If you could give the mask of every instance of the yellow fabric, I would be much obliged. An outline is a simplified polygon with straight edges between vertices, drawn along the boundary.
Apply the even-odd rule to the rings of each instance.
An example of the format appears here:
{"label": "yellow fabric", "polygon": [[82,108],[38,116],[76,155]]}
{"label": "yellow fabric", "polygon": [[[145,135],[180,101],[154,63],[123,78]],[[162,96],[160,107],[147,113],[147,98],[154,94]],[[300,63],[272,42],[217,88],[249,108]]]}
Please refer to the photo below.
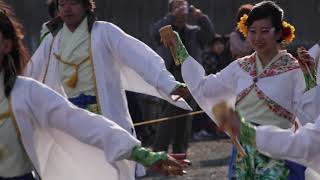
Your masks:
{"label": "yellow fabric", "polygon": [[79,62],[77,63],[79,64],[74,63],[70,63],[62,59],[59,55],[55,54],[56,59],[61,63],[72,67],[74,68],[74,72],[69,79],[65,84],[71,88],[75,88],[77,84],[78,80],[79,72],[79,68],[82,64],[86,63],[89,59],[89,57],[88,57],[84,59]]}
{"label": "yellow fabric", "polygon": [[[75,31],[71,32],[65,24],[63,25],[60,41],[58,50],[55,55],[59,57],[60,78],[64,88],[65,92],[69,98],[77,97],[82,93],[89,95],[95,95],[95,87],[93,79],[93,73],[92,66],[89,59],[89,37],[87,18],[85,18]],[[75,65],[79,65],[77,69]]]}
{"label": "yellow fabric", "polygon": [[[247,96],[242,99],[237,105],[236,108],[246,120],[246,121],[257,124],[262,125],[273,125],[282,128],[289,128],[292,126],[289,120],[286,119],[277,115],[269,109],[268,105],[265,101],[260,99],[254,89],[252,89]],[[260,74],[274,62],[279,58],[275,58],[270,61],[265,67],[263,67],[259,58],[257,54],[256,56],[256,62],[257,72],[258,76]]]}
{"label": "yellow fabric", "polygon": [[3,73],[0,73],[0,117],[0,133],[0,177],[9,177],[20,176],[31,172],[32,166],[25,152],[23,147],[20,142],[14,124],[10,119],[9,104],[8,100],[4,94],[3,77]]}

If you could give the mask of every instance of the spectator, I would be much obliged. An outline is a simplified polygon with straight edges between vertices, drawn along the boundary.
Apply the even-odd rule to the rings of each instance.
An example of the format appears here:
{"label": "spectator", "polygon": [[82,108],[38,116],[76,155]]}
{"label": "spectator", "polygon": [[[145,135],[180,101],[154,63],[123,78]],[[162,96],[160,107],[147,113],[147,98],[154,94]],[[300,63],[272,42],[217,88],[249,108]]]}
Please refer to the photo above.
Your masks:
{"label": "spectator", "polygon": [[[54,19],[57,15],[58,11],[57,13],[57,8],[55,0],[48,0],[47,2],[49,17],[50,15],[50,19]],[[40,43],[50,32],[47,26],[47,23],[50,21],[46,21],[48,22],[43,23],[42,28],[40,34]]]}
{"label": "spectator", "polygon": [[[237,59],[243,57],[247,55],[250,55],[253,51],[252,47],[250,47],[250,46],[243,34],[239,32],[238,28],[234,28],[236,29],[234,31],[230,33],[230,50],[232,54],[233,59]],[[245,4],[239,7],[236,17],[236,23],[239,22],[241,17],[245,14],[249,14],[252,8],[253,8],[252,4]],[[237,27],[237,24],[234,25]]]}
{"label": "spectator", "polygon": [[209,49],[205,52],[202,55],[202,64],[205,70],[206,74],[206,75],[213,74],[217,73],[218,72],[227,66],[232,60],[231,53],[229,49],[229,46],[228,37],[219,35],[216,35],[214,39],[209,43]]}
{"label": "spectator", "polygon": [[[176,66],[169,50],[161,44],[160,39],[159,29],[166,25],[172,25],[173,29],[179,34],[191,55],[200,59],[201,55],[203,49],[214,35],[214,28],[209,18],[199,9],[191,5],[190,6],[186,0],[169,0],[169,13],[163,18],[154,24],[152,28],[152,35],[158,45],[157,51],[164,60],[167,68],[180,83],[182,80],[180,67]],[[192,122],[192,117],[187,117],[186,119],[182,118],[171,121],[164,122],[159,124],[156,135],[155,143],[153,147],[155,151],[167,151],[171,140],[173,141],[173,153],[186,153],[188,144],[188,140],[191,132]],[[188,111],[177,108],[167,103],[163,103],[163,116],[170,116],[187,113]],[[187,23],[187,21],[189,14],[198,25],[191,25]],[[193,109],[196,109],[197,105],[192,99],[189,104],[193,105]]]}

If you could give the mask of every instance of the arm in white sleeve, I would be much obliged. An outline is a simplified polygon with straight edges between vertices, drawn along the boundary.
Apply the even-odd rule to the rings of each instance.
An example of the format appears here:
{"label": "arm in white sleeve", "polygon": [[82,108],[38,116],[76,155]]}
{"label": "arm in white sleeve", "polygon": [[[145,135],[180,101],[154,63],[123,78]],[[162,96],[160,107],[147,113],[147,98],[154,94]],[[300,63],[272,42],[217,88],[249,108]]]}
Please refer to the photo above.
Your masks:
{"label": "arm in white sleeve", "polygon": [[111,162],[129,157],[132,150],[135,146],[140,145],[140,142],[126,131],[112,121],[102,116],[94,114],[82,109],[80,109],[74,106],[66,99],[44,85],[34,81],[32,81],[32,85],[29,94],[29,108],[30,108],[41,127],[51,128],[55,128],[64,132],[72,136],[82,142],[96,147],[104,151],[105,155],[107,161]]}
{"label": "arm in white sleeve", "polygon": [[314,58],[316,62],[317,68],[317,81],[319,84],[320,80],[320,62],[319,64],[320,58],[320,40],[319,42],[309,49],[310,56]]}
{"label": "arm in white sleeve", "polygon": [[157,54],[149,47],[145,44],[137,39],[127,34],[115,25],[108,23],[108,26],[106,26],[107,32],[104,37],[108,47],[113,54],[118,59],[124,64],[131,68],[143,78],[147,82],[152,86],[160,89],[168,95],[172,92],[172,91],[179,83],[174,78],[170,72],[166,69],[165,64],[162,58]]}
{"label": "arm in white sleeve", "polygon": [[236,81],[235,70],[237,65],[237,61],[232,62],[232,63],[220,72],[216,74],[212,74],[205,77],[205,72],[202,66],[195,60],[190,56],[182,63],[182,74],[184,81],[188,87],[191,93],[202,109],[209,112],[213,106],[221,101],[228,101],[234,97],[235,97]]}
{"label": "arm in white sleeve", "polygon": [[314,121],[320,114],[320,88],[319,86],[311,87],[311,89],[306,89],[306,82],[304,78],[305,78],[302,71],[300,70],[295,70],[298,72],[293,74],[294,82],[295,82],[294,91],[292,103],[295,115],[297,116],[301,124],[304,125],[307,123],[314,123]]}
{"label": "arm in white sleeve", "polygon": [[49,62],[49,52],[52,44],[53,38],[54,37],[50,34],[46,36],[46,37],[42,42],[33,55],[27,65],[24,71],[24,76],[32,77],[32,78],[37,80],[41,82],[43,81],[44,76],[46,72],[46,68]]}
{"label": "arm in white sleeve", "polygon": [[295,132],[289,129],[285,130],[272,126],[261,126],[256,128],[256,145],[259,151],[270,155],[275,158],[283,159],[287,159],[299,162],[305,165],[310,167],[319,172],[320,170],[320,122],[320,117],[315,124],[308,124],[300,128]]}

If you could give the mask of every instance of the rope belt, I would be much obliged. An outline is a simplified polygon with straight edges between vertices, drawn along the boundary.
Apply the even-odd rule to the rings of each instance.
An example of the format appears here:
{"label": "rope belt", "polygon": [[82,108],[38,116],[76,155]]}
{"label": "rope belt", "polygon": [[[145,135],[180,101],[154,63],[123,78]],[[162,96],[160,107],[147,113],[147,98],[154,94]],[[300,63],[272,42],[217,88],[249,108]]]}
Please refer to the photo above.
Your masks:
{"label": "rope belt", "polygon": [[10,117],[11,117],[11,115],[10,111],[6,111],[8,112],[1,113],[0,116],[0,124],[6,119]]}
{"label": "rope belt", "polygon": [[68,62],[62,59],[60,55],[56,54],[54,54],[57,60],[62,63],[66,65],[71,66],[74,70],[74,72],[69,79],[66,84],[70,87],[73,88],[75,88],[77,84],[78,80],[79,67],[84,63],[88,61],[90,58],[90,56],[89,56],[82,60],[77,64]]}

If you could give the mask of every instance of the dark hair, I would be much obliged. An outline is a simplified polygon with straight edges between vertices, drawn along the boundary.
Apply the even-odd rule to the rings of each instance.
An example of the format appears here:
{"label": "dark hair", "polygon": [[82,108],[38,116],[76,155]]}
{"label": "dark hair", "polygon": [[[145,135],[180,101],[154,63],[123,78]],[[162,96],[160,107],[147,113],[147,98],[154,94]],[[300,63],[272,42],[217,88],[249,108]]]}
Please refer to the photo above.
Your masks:
{"label": "dark hair", "polygon": [[250,27],[253,23],[255,21],[268,18],[270,19],[273,26],[275,27],[275,31],[277,32],[281,30],[283,26],[282,25],[284,11],[275,3],[271,1],[262,1],[254,6],[249,15],[247,22],[247,26]]}
{"label": "dark hair", "polygon": [[216,42],[220,42],[224,44],[225,44],[225,40],[224,36],[223,36],[219,34],[215,34],[215,35],[212,39],[208,44],[209,46],[213,46]]}
{"label": "dark hair", "polygon": [[[83,5],[83,7],[87,9],[87,13],[93,13],[95,8],[96,8],[94,0],[75,0],[77,1]],[[56,3],[58,9],[59,4],[59,0],[56,0]]]}
{"label": "dark hair", "polygon": [[11,91],[16,80],[17,76],[21,74],[30,57],[28,52],[23,43],[23,38],[24,38],[22,29],[22,25],[16,20],[15,15],[12,10],[11,7],[6,4],[2,1],[0,1],[0,31],[2,34],[4,39],[8,39],[12,41],[12,48],[10,52],[3,57],[1,67],[1,71],[4,71],[4,87],[6,97],[10,96]]}
{"label": "dark hair", "polygon": [[244,4],[240,6],[237,12],[236,19],[236,23],[237,23],[239,22],[241,17],[245,14],[246,14],[248,15],[252,9],[253,7],[253,5],[251,4]]}
{"label": "dark hair", "polygon": [[48,12],[51,18],[55,18],[56,17],[57,9],[56,1],[54,0],[48,0],[47,4],[48,6]]}

